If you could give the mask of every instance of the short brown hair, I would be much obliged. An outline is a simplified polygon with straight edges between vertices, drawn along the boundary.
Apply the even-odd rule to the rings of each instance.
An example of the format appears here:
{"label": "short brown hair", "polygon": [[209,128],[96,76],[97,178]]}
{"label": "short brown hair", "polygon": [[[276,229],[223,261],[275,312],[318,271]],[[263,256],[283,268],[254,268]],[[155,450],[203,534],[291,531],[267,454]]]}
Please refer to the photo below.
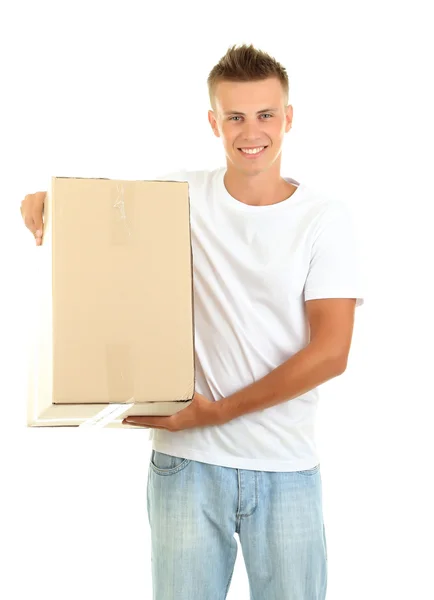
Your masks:
{"label": "short brown hair", "polygon": [[267,53],[261,50],[257,49],[251,44],[249,45],[243,44],[237,48],[236,45],[229,48],[226,53],[213,68],[210,73],[207,80],[210,101],[212,106],[214,106],[213,100],[216,86],[220,81],[257,81],[266,79],[270,77],[275,77],[279,79],[282,85],[285,96],[285,103],[288,104],[289,98],[289,83],[286,69],[276,60]]}

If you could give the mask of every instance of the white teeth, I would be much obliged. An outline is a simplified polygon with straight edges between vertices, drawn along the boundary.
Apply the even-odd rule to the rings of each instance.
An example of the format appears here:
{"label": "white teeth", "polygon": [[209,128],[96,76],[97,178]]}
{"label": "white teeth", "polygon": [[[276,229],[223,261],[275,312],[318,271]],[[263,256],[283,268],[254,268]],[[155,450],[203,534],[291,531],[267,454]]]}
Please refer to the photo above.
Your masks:
{"label": "white teeth", "polygon": [[255,154],[263,150],[266,147],[258,147],[260,148],[250,149],[241,149],[242,152],[250,154]]}

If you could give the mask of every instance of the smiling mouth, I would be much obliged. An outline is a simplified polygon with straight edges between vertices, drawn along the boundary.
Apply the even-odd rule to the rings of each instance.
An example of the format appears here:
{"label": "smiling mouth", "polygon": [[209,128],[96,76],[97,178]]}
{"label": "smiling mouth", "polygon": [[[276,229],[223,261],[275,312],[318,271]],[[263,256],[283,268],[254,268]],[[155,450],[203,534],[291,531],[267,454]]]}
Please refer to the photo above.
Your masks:
{"label": "smiling mouth", "polygon": [[244,156],[248,157],[252,157],[261,155],[267,148],[269,146],[258,146],[260,147],[248,148],[238,148],[238,149]]}

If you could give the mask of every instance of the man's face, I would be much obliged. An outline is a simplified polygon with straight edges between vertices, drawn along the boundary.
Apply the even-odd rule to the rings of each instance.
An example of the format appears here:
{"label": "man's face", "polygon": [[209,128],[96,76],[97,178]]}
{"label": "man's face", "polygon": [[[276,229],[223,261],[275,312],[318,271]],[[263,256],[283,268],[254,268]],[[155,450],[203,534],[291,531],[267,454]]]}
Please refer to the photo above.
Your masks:
{"label": "man's face", "polygon": [[215,94],[215,110],[208,113],[208,118],[215,135],[222,138],[227,158],[234,167],[246,174],[257,174],[270,168],[280,156],[285,133],[289,131],[291,126],[293,113],[291,105],[285,107],[285,98],[281,82],[276,78],[272,77],[265,80],[249,82],[235,82],[223,81],[217,84]]}

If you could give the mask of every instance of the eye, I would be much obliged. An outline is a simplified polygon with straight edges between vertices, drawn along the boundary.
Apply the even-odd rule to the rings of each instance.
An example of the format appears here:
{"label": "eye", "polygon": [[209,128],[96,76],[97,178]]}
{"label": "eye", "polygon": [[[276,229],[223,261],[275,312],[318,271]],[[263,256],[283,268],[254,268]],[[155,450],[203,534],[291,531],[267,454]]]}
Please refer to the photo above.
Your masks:
{"label": "eye", "polygon": [[232,116],[234,117],[230,117],[229,120],[237,119],[238,118],[242,118],[239,116]]}
{"label": "eye", "polygon": [[267,116],[271,117],[273,116],[269,113],[265,113],[260,116]]}

